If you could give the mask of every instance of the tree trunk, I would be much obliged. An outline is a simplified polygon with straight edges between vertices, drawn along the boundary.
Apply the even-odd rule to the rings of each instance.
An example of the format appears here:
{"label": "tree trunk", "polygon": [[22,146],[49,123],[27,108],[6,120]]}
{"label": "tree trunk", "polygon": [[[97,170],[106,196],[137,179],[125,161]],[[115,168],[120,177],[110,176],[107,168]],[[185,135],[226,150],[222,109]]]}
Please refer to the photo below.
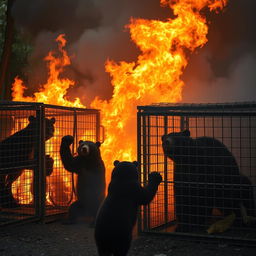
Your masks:
{"label": "tree trunk", "polygon": [[9,71],[9,64],[12,51],[12,46],[14,31],[14,23],[13,19],[11,15],[11,10],[13,3],[16,0],[8,0],[7,4],[6,21],[5,38],[3,48],[2,56],[0,64],[0,100],[5,100],[9,99],[10,95],[10,84],[7,84],[7,75]]}

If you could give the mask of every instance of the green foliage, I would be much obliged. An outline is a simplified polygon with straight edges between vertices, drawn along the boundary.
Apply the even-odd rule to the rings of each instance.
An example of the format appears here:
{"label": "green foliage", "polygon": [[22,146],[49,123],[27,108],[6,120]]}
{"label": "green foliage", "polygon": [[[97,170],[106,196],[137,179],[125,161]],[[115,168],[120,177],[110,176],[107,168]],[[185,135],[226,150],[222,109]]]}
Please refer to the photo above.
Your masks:
{"label": "green foliage", "polygon": [[32,50],[32,48],[30,44],[22,38],[20,34],[17,32],[15,32],[14,39],[12,46],[12,58],[10,64],[11,65],[10,70],[13,77],[13,78],[17,76],[17,75],[23,77],[26,75],[24,74],[23,73],[24,68],[27,64],[27,59]]}
{"label": "green foliage", "polygon": [[3,47],[4,37],[6,22],[6,17],[7,3],[6,5],[7,1],[8,0],[0,0],[0,55],[1,57]]}
{"label": "green foliage", "polygon": [[[23,72],[24,68],[27,64],[27,59],[32,50],[31,44],[26,40],[25,41],[21,34],[16,28],[14,31],[14,36],[12,44],[12,51],[10,60],[8,73],[7,80],[7,84],[11,84],[14,80],[14,77],[19,76],[24,76]],[[3,46],[5,38],[6,21],[6,17],[7,5],[8,0],[0,0],[0,57],[2,56]]]}

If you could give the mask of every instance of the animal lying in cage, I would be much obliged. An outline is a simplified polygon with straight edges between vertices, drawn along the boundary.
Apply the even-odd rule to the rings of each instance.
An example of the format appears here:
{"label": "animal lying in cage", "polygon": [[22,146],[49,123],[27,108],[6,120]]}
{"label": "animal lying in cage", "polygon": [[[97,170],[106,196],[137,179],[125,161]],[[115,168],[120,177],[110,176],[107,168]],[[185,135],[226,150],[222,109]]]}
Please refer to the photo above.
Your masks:
{"label": "animal lying in cage", "polygon": [[[38,133],[39,121],[35,116],[29,116],[28,120],[29,122],[27,126],[19,131],[13,134],[7,138],[0,142],[0,206],[6,208],[18,207],[18,204],[13,196],[12,191],[12,185],[21,175],[25,169],[35,169],[35,160],[38,150],[38,146],[37,142],[39,131]],[[55,118],[50,118],[52,119],[45,118],[45,142],[54,136],[54,128]],[[53,170],[53,159],[48,155],[45,156],[46,162],[45,161],[46,169],[46,175],[50,175]]]}
{"label": "animal lying in cage", "polygon": [[189,130],[179,132],[174,132],[162,136],[162,147],[165,155],[174,162],[174,186],[175,208],[176,217],[179,223],[177,231],[188,231],[195,227],[206,224],[212,216],[213,209],[216,209],[225,217],[235,214],[237,223],[242,224],[248,224],[248,222],[255,221],[254,213],[255,207],[253,192],[253,187],[249,178],[241,174],[235,158],[225,145],[217,139],[209,137],[205,137],[191,138]]}

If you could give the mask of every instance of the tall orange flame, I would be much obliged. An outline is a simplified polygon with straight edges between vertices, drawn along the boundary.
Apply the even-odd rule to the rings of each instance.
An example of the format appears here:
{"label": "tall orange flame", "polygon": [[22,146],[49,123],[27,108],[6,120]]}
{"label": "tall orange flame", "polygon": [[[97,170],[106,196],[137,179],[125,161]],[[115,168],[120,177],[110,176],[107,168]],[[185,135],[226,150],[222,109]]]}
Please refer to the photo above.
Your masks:
{"label": "tall orange flame", "polygon": [[[73,102],[66,98],[67,92],[68,89],[76,83],[68,78],[60,78],[60,75],[66,66],[70,65],[70,59],[65,49],[66,41],[63,33],[56,38],[58,45],[59,55],[56,57],[54,52],[49,52],[45,59],[48,63],[48,78],[46,84],[40,87],[39,92],[34,93],[33,97],[26,97],[24,94],[26,87],[21,79],[16,78],[12,88],[12,96],[14,101],[42,102],[46,104],[52,104],[71,107],[85,107],[77,97]],[[15,197],[22,204],[28,204],[33,201],[32,188],[32,172],[26,169],[13,185],[12,190]],[[66,188],[71,186],[71,175],[67,173],[64,169],[57,171],[57,166],[60,161],[59,153],[54,155],[54,169],[53,173],[58,172],[62,172],[58,174],[63,180],[58,181],[59,186],[61,183],[63,187],[61,190],[62,196],[67,192],[64,190],[72,190]],[[55,130],[55,136],[51,140],[46,142],[46,152],[53,152],[53,145],[60,145],[60,137],[58,136],[60,132],[57,127]],[[51,180],[48,186],[55,185],[56,181],[55,174],[47,178]],[[49,196],[50,198],[49,191],[47,191],[47,202],[50,203]],[[22,123],[26,124],[28,120],[23,118]],[[58,192],[55,188],[53,192],[58,193]]]}
{"label": "tall orange flame", "polygon": [[34,97],[25,97],[24,94],[26,87],[21,79],[16,78],[12,88],[12,96],[14,101],[42,102],[46,104],[52,104],[64,106],[75,107],[86,107],[81,103],[79,98],[76,98],[74,102],[70,101],[65,98],[68,89],[76,83],[70,79],[64,78],[60,78],[60,75],[66,66],[70,65],[70,59],[67,54],[64,48],[66,44],[66,41],[63,33],[57,37],[56,41],[58,42],[58,49],[61,54],[59,57],[55,57],[53,52],[49,52],[48,56],[44,59],[48,62],[49,76],[46,84],[43,85],[39,90],[39,92],[34,93]]}
{"label": "tall orange flame", "polygon": [[[208,28],[206,24],[206,18],[201,15],[201,9],[208,8],[212,11],[218,11],[226,6],[228,0],[160,0],[161,6],[169,6],[173,11],[175,18],[164,21],[154,20],[136,19],[132,18],[130,24],[127,26],[130,30],[131,37],[141,51],[141,53],[136,61],[130,63],[123,61],[119,63],[109,60],[106,63],[105,69],[112,76],[113,93],[112,98],[108,101],[104,101],[97,98],[91,103],[91,107],[101,109],[102,123],[105,128],[106,139],[102,146],[102,155],[107,167],[107,182],[109,181],[112,164],[115,159],[122,160],[136,160],[136,105],[142,105],[149,104],[153,102],[179,102],[182,98],[182,91],[184,83],[180,78],[184,69],[188,64],[186,51],[193,52],[196,48],[201,47],[207,42],[207,38]],[[59,60],[50,52],[46,59],[49,63],[49,78],[47,82],[33,98],[23,96],[25,87],[20,79],[16,79],[13,88],[13,100],[30,101],[38,101],[46,103],[76,107],[74,106],[83,107],[78,97],[75,102],[71,102],[66,99],[67,89],[75,83],[67,79],[60,79],[59,74],[65,66],[71,63],[64,49],[65,41],[62,34],[57,39],[62,56]]]}
{"label": "tall orange flame", "polygon": [[213,0],[177,0],[173,1],[159,0],[162,6],[168,5],[172,8],[176,18],[165,21],[138,19],[131,19],[131,23],[128,25],[132,39],[140,49],[142,53],[138,57],[137,61],[129,63],[124,61],[117,63],[108,60],[106,63],[106,71],[110,73],[114,87],[112,99],[108,102],[95,99],[90,106],[97,108],[102,109],[102,123],[106,130],[106,140],[103,146],[103,157],[109,167],[112,165],[113,160],[117,159],[122,160],[132,160],[136,159],[136,105],[140,105],[149,104],[153,102],[179,102],[182,98],[182,91],[184,84],[180,79],[182,73],[187,64],[186,49],[193,51],[198,47],[202,47],[207,41],[208,28],[206,24],[206,19],[200,15],[200,11],[207,6],[212,10],[217,10],[224,7],[227,3],[227,0],[223,1]]}

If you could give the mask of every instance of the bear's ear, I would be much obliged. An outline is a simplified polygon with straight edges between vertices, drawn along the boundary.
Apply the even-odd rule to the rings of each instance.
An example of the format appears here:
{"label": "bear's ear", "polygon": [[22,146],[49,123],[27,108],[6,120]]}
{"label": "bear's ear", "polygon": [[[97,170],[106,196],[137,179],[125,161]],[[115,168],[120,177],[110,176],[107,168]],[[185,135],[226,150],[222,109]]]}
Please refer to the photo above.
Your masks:
{"label": "bear's ear", "polygon": [[83,143],[83,140],[80,140],[79,143],[79,145]]}
{"label": "bear's ear", "polygon": [[134,161],[132,162],[137,168],[138,166],[139,165],[137,161]]}
{"label": "bear's ear", "polygon": [[55,124],[55,120],[56,121],[54,117],[50,119],[50,122],[53,124]]}
{"label": "bear's ear", "polygon": [[185,130],[182,132],[183,136],[190,137],[190,131],[189,130]]}
{"label": "bear's ear", "polygon": [[96,143],[95,143],[98,148],[101,146],[101,143],[97,141]]}
{"label": "bear's ear", "polygon": [[121,161],[115,160],[113,164],[114,164],[115,168],[120,162]]}
{"label": "bear's ear", "polygon": [[37,119],[35,117],[31,115],[31,117],[30,115],[28,119],[29,121],[30,122],[31,122]]}

